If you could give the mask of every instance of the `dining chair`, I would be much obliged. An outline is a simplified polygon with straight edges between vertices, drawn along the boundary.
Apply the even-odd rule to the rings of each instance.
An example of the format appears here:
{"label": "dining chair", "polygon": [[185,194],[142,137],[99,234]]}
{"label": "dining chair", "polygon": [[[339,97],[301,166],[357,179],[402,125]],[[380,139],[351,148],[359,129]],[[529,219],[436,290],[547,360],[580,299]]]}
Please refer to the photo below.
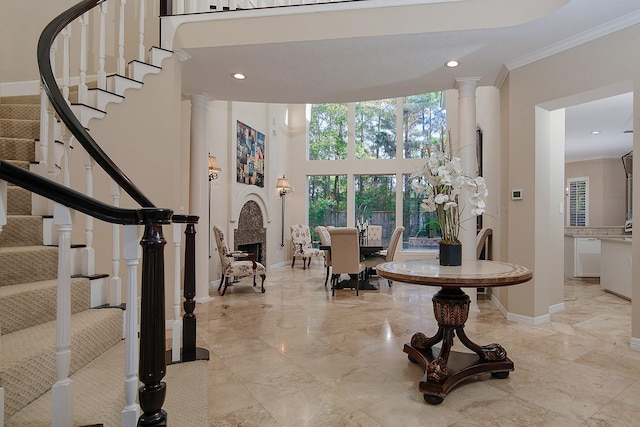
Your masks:
{"label": "dining chair", "polygon": [[[323,226],[316,226],[314,230],[319,237],[322,246],[331,246],[331,239],[327,227]],[[324,250],[324,257],[326,269],[325,286],[327,285],[331,266],[332,265],[331,260],[331,250]]]}
{"label": "dining chair", "polygon": [[292,257],[292,268],[294,267],[297,255],[303,258],[303,271],[308,266],[310,266],[311,258],[314,257],[324,257],[324,251],[317,248],[313,248],[310,231],[308,225],[304,224],[295,224],[290,226],[291,233],[292,249],[293,252]]}
{"label": "dining chair", "polygon": [[382,235],[383,229],[382,225],[369,225],[367,228],[367,232],[366,236],[369,242],[370,241],[382,241]]}
{"label": "dining chair", "polygon": [[[403,232],[406,229],[402,226],[397,226],[393,232],[388,246],[386,250],[383,250],[366,258],[365,258],[364,262],[367,269],[373,269],[380,263],[393,261],[397,248]],[[392,286],[392,281],[388,280],[389,286]]]}
{"label": "dining chair", "polygon": [[356,295],[359,296],[360,283],[364,278],[365,265],[360,262],[360,253],[358,232],[356,228],[348,227],[338,227],[327,229],[330,235],[331,243],[332,274],[331,280],[332,296],[335,296],[335,289],[342,274],[356,275]]}
{"label": "dining chair", "polygon": [[221,295],[224,296],[232,278],[239,278],[253,276],[253,286],[256,287],[256,276],[258,275],[262,277],[261,288],[261,292],[265,293],[264,283],[266,276],[266,269],[263,264],[255,261],[251,253],[248,259],[236,260],[232,251],[229,250],[223,232],[217,225],[213,227],[217,247],[220,259],[222,275],[218,291],[223,287]]}

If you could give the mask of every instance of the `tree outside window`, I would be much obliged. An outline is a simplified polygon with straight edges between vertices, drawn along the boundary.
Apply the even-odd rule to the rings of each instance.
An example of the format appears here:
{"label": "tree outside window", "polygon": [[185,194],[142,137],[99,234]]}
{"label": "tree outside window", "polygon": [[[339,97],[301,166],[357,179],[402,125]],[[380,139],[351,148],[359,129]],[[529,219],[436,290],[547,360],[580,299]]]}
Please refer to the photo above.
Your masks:
{"label": "tree outside window", "polygon": [[385,100],[380,100],[361,102],[355,104],[355,132],[356,154],[356,159],[391,159],[396,158],[396,99],[387,99]]}
{"label": "tree outside window", "polygon": [[395,207],[396,203],[396,175],[354,175],[355,201],[355,211],[356,217],[354,221],[361,218],[367,219],[371,225],[382,225],[383,229],[382,236],[382,243],[387,245],[395,227],[396,221]]}
{"label": "tree outside window", "polygon": [[308,223],[312,234],[313,240],[319,240],[319,236],[316,235],[314,229],[317,225],[343,227],[347,225],[346,210],[347,188],[347,179],[346,175],[314,175],[308,177],[309,201],[309,218]]}
{"label": "tree outside window", "polygon": [[440,140],[442,131],[446,128],[446,111],[442,109],[442,92],[435,92],[431,93],[410,96],[403,98],[403,144],[404,158],[423,158],[427,157],[427,145],[431,142],[435,142]]}
{"label": "tree outside window", "polygon": [[308,139],[309,143],[309,160],[343,160],[347,158],[347,133],[348,129],[347,118],[347,104],[314,104],[311,108],[311,114]]}

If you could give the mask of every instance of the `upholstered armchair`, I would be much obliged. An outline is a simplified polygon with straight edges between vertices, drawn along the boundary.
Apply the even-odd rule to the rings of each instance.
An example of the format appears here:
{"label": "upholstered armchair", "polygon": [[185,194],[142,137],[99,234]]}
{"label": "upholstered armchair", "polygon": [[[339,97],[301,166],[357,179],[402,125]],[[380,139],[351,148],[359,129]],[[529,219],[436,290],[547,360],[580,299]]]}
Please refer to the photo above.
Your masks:
{"label": "upholstered armchair", "polygon": [[255,261],[251,253],[249,259],[236,260],[233,253],[229,249],[226,242],[223,231],[215,225],[213,228],[217,247],[221,264],[222,275],[218,291],[223,287],[221,295],[224,295],[229,285],[232,278],[239,278],[253,276],[253,286],[256,287],[256,276],[258,275],[262,278],[261,287],[261,292],[265,293],[264,283],[266,276],[266,269],[263,264]]}
{"label": "upholstered armchair", "polygon": [[313,248],[310,232],[308,225],[302,224],[295,224],[290,227],[291,232],[292,252],[292,268],[295,266],[296,257],[302,257],[303,261],[303,271],[308,266],[310,266],[311,258],[314,257],[324,257],[324,251],[317,248]]}

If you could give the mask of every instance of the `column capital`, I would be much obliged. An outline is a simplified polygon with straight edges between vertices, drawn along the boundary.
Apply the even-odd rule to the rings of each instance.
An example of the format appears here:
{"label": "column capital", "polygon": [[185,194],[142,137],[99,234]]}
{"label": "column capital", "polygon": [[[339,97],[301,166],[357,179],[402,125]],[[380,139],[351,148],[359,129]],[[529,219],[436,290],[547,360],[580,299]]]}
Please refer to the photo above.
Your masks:
{"label": "column capital", "polygon": [[455,79],[456,84],[456,88],[459,92],[472,91],[475,93],[475,89],[479,86],[478,85],[480,78],[478,77],[471,77],[467,78],[459,78]]}
{"label": "column capital", "polygon": [[184,100],[190,100],[194,106],[196,105],[208,107],[208,102],[216,100],[206,92],[196,91],[183,92],[182,96]]}

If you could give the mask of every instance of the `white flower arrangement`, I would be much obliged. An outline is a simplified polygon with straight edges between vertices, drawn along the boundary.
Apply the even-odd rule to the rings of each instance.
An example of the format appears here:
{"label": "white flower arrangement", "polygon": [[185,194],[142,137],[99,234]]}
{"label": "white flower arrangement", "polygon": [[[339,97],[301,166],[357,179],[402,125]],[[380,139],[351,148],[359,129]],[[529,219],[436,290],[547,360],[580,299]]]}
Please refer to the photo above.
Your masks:
{"label": "white flower arrangement", "polygon": [[462,174],[462,166],[460,158],[452,156],[448,141],[444,136],[439,143],[430,144],[428,148],[428,161],[412,175],[414,179],[412,185],[416,193],[424,196],[420,207],[427,212],[436,212],[438,222],[442,235],[442,243],[451,244],[459,244],[460,216],[463,209],[459,204],[458,200],[461,190],[466,187],[473,191],[469,201],[472,215],[482,215],[485,210],[485,202],[488,192],[484,178],[480,176],[473,178]]}

